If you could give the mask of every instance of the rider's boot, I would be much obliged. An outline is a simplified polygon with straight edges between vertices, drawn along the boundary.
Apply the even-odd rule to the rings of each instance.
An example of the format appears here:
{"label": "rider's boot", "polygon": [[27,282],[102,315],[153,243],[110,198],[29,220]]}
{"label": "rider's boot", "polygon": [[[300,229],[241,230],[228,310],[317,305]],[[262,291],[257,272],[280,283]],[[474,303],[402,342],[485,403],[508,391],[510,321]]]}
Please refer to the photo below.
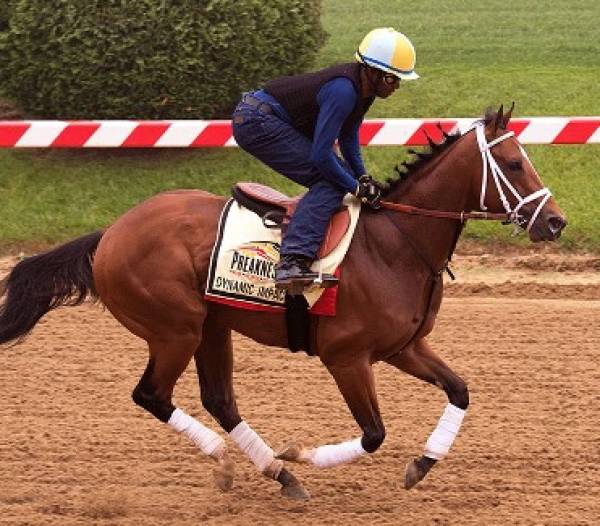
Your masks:
{"label": "rider's boot", "polygon": [[[275,286],[279,289],[292,289],[303,288],[315,282],[320,277],[319,273],[311,270],[310,267],[311,262],[309,258],[301,255],[289,254],[281,255],[280,261],[276,267],[275,272]],[[330,274],[322,274],[323,286],[331,286],[336,285],[338,281],[336,277]]]}

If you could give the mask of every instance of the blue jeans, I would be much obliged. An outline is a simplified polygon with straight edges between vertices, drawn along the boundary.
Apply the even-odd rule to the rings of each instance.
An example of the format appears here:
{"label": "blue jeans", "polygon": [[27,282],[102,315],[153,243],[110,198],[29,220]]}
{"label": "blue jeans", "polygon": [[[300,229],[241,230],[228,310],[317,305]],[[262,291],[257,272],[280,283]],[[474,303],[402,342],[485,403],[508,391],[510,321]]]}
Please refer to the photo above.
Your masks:
{"label": "blue jeans", "polygon": [[281,250],[281,255],[301,255],[314,260],[325,235],[330,219],[339,208],[346,193],[343,188],[324,178],[310,160],[312,144],[310,140],[289,124],[273,114],[266,113],[241,101],[233,112],[233,134],[239,146],[274,170],[308,189],[298,205],[283,240]]}

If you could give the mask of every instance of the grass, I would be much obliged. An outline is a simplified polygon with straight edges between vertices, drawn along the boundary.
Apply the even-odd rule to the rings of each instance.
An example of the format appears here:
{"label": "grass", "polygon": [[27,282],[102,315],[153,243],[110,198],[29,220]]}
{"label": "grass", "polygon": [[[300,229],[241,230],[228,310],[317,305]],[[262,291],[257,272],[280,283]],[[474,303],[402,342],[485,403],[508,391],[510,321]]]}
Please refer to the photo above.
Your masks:
{"label": "grass", "polygon": [[32,151],[0,151],[0,164],[2,171],[0,178],[0,246],[4,251],[52,244],[108,224],[125,211],[144,199],[164,190],[180,188],[200,188],[225,196],[236,181],[254,179],[279,187],[291,193],[299,192],[299,188],[238,149],[189,150],[87,151],[36,150]]}
{"label": "grass", "polygon": [[[600,11],[595,0],[541,2],[537,1],[495,0],[471,2],[460,1],[324,0],[323,22],[330,36],[317,61],[317,67],[351,59],[361,37],[373,27],[393,26],[405,32],[413,41],[418,52],[417,71],[423,76],[418,82],[406,83],[393,98],[375,104],[368,117],[439,117],[480,116],[486,107],[516,101],[515,116],[572,115],[598,115],[597,83],[600,76]],[[0,150],[0,248],[9,249],[55,243],[106,225],[141,200],[163,190],[175,188],[202,188],[225,196],[235,180],[257,180],[294,194],[300,189],[236,148],[198,151],[96,151]],[[600,252],[600,220],[597,201],[600,196],[600,145],[580,146],[528,146],[531,159],[570,220],[560,244],[565,249]],[[375,175],[388,176],[396,163],[406,157],[406,149],[399,147],[370,147],[363,150],[368,169]],[[488,242],[520,243],[509,237],[510,229],[499,225],[470,223],[466,236]]]}

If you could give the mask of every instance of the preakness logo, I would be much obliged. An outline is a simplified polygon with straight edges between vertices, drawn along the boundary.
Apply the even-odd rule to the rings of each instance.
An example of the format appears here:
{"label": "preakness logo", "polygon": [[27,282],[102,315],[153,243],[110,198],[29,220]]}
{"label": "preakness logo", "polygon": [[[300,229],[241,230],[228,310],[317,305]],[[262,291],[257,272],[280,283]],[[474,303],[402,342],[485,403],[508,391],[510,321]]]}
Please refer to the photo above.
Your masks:
{"label": "preakness logo", "polygon": [[275,280],[275,266],[279,260],[279,244],[265,241],[254,241],[241,245],[232,251],[230,267],[230,272],[246,279],[255,283]]}
{"label": "preakness logo", "polygon": [[276,289],[274,282],[276,265],[279,260],[279,253],[280,245],[274,242],[266,241],[252,241],[228,250],[226,258],[219,266],[215,274],[211,289],[213,293],[220,291],[228,295],[241,299],[246,298],[273,305],[282,305],[285,301],[285,291]]}

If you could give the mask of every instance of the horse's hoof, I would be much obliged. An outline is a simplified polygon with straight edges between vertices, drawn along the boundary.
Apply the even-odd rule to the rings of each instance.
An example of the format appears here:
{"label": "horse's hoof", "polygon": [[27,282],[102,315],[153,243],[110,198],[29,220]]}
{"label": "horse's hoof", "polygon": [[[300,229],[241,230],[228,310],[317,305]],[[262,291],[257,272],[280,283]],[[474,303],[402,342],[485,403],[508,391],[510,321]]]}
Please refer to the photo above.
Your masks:
{"label": "horse's hoof", "polygon": [[285,485],[281,487],[281,494],[286,497],[298,501],[306,501],[310,500],[310,495],[307,491],[299,482],[296,482],[291,484]]}
{"label": "horse's hoof", "polygon": [[298,501],[305,501],[311,499],[309,494],[295,476],[285,468],[282,468],[276,480],[282,485],[281,490],[281,494],[286,497]]}
{"label": "horse's hoof", "polygon": [[235,467],[233,461],[227,457],[218,460],[218,466],[213,470],[213,475],[215,483],[220,490],[224,492],[230,491],[233,486]]}
{"label": "horse's hoof", "polygon": [[301,444],[295,443],[290,443],[285,446],[278,452],[275,454],[275,458],[286,461],[298,462],[302,461],[302,453],[304,449]]}
{"label": "horse's hoof", "polygon": [[415,486],[419,482],[424,479],[431,468],[437,461],[423,456],[420,460],[412,460],[406,465],[404,487],[408,490]]}
{"label": "horse's hoof", "polygon": [[416,485],[423,477],[420,472],[417,462],[414,459],[407,464],[405,472],[405,477],[404,486],[406,490],[410,489]]}

